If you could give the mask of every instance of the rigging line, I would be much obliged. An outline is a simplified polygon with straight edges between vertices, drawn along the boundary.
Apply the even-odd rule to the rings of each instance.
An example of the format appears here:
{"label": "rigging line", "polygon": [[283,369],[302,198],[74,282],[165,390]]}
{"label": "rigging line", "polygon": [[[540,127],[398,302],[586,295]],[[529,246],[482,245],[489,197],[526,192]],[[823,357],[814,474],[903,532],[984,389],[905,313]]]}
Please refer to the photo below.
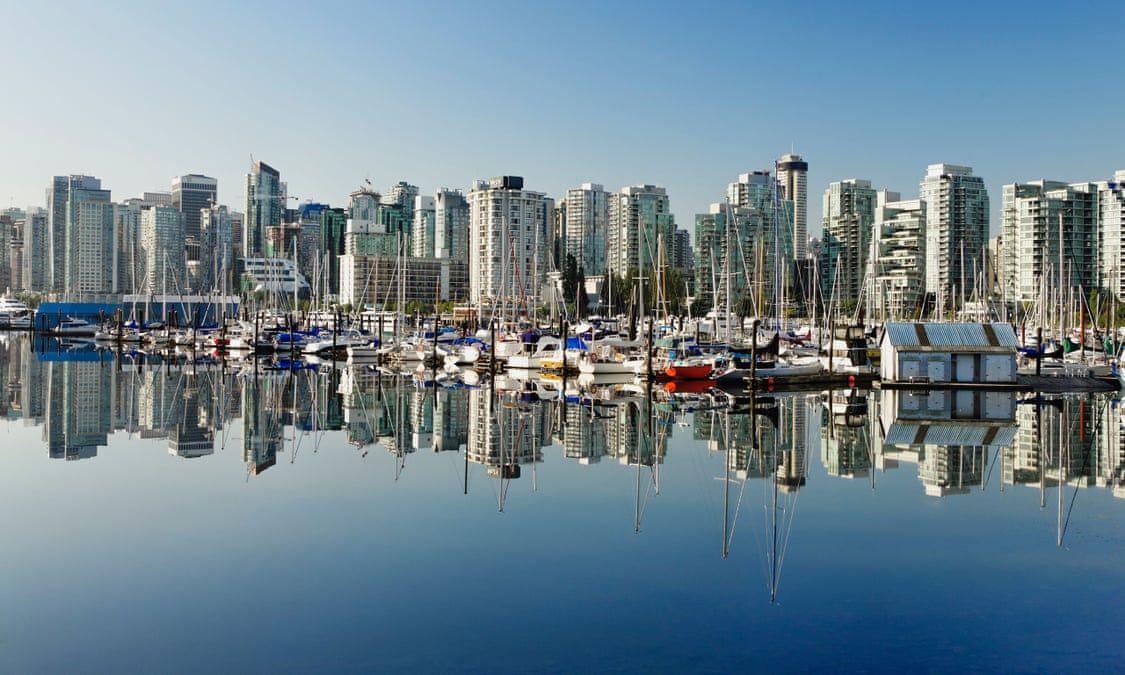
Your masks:
{"label": "rigging line", "polygon": [[797,502],[799,495],[799,491],[795,491],[790,502],[790,507],[786,509],[786,517],[782,542],[778,556],[777,575],[775,579],[775,588],[779,585],[785,557],[787,553],[790,540]]}
{"label": "rigging line", "polygon": [[[766,539],[766,532],[764,528],[759,532],[755,519],[751,518],[752,539],[755,544],[757,556],[755,556],[759,563],[764,578],[768,580],[770,576],[765,543]],[[742,479],[739,496],[736,507],[735,521],[741,504],[742,495],[749,481],[750,470],[755,454],[758,450],[754,444],[750,449],[744,469],[747,477]],[[767,591],[770,585],[767,580]],[[763,503],[764,508],[768,507]]]}
{"label": "rigging line", "polygon": [[[991,473],[995,466],[1000,460],[1000,448],[998,445],[995,452],[995,456],[992,463],[991,462],[986,473],[984,481],[984,485],[988,484],[990,480]],[[987,450],[985,450],[985,455],[987,458]]]}
{"label": "rigging line", "polygon": [[[517,286],[519,290],[520,301],[524,311],[524,315],[526,320],[530,321],[530,314],[524,287],[520,272],[515,250],[514,241],[509,229],[508,236],[508,248],[512,262],[512,266]],[[538,250],[534,253],[538,257]]]}
{"label": "rigging line", "polygon": [[[1076,503],[1076,498],[1081,486],[1081,481],[1077,481],[1073,491],[1069,506],[1068,506],[1059,541],[1061,543],[1069,527],[1069,523]],[[1090,467],[1090,453],[1088,448],[1080,448],[1083,456],[1082,476],[1088,476]],[[1062,488],[1062,478],[1060,474],[1059,480],[1060,482],[1060,492]],[[1099,428],[1096,424],[1094,428]],[[1069,452],[1067,456],[1069,461]],[[1075,424],[1082,424],[1078,422]]]}
{"label": "rigging line", "polygon": [[738,521],[738,516],[740,512],[742,501],[745,491],[747,480],[743,479],[741,481],[731,522],[727,545],[728,551],[733,541],[735,529]]}

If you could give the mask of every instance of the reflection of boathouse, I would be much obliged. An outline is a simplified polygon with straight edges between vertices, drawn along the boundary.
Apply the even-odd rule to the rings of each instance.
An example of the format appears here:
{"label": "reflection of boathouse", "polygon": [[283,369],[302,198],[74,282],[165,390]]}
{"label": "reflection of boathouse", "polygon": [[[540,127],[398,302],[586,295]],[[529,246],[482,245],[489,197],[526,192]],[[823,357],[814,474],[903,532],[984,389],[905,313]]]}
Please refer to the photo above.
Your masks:
{"label": "reflection of boathouse", "polygon": [[[1011,446],[1016,433],[1015,417],[1016,401],[1014,392],[982,390],[944,390],[884,390],[880,407],[885,431],[884,452],[896,448],[917,453],[919,479],[924,485],[927,494],[934,496],[965,493],[974,485],[981,485],[984,480],[989,450]],[[906,453],[898,452],[898,459],[909,459]]]}

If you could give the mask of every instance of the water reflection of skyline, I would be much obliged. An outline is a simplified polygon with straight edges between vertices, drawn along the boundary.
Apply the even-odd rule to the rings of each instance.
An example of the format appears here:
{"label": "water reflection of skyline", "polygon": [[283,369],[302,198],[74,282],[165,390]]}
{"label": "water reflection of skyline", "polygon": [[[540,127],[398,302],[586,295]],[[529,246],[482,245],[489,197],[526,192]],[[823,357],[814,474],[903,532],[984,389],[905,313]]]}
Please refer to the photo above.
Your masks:
{"label": "water reflection of skyline", "polygon": [[248,477],[262,474],[288,452],[293,462],[300,438],[340,432],[359,453],[378,451],[394,455],[397,474],[414,452],[464,452],[467,463],[483,466],[491,479],[518,480],[524,467],[551,460],[546,448],[559,445],[563,460],[592,466],[610,458],[622,465],[656,467],[669,452],[730,450],[727,465],[736,480],[776,479],[782,491],[807,489],[809,452],[819,443],[821,463],[830,477],[864,480],[877,490],[878,476],[914,464],[924,493],[937,497],[971,493],[993,484],[1028,487],[1042,492],[1062,486],[1106,488],[1125,498],[1125,458],[1121,414],[1116,399],[1102,396],[1064,396],[1022,401],[1009,391],[838,392],[750,397],[719,394],[670,394],[638,390],[574,402],[545,399],[544,389],[504,390],[423,386],[408,375],[387,375],[368,367],[285,370],[152,360],[43,358],[32,350],[27,336],[12,336],[0,344],[0,364],[9,378],[3,413],[11,421],[39,427],[50,459],[94,459],[115,433],[143,439],[167,439],[169,454],[186,459],[203,459],[224,445],[233,420],[241,423],[241,450]]}

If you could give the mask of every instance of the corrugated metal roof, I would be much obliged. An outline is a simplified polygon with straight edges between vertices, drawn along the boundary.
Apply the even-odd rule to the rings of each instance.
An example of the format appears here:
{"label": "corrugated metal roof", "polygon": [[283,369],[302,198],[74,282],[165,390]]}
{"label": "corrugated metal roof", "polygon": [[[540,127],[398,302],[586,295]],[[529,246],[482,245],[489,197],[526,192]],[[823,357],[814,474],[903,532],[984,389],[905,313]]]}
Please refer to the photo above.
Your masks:
{"label": "corrugated metal roof", "polygon": [[910,346],[925,347],[971,347],[1016,349],[1019,344],[1012,326],[1005,323],[982,324],[978,323],[886,323],[886,338],[896,347]]}
{"label": "corrugated metal roof", "polygon": [[937,445],[960,446],[1010,446],[1014,440],[1018,429],[1017,425],[971,424],[943,423],[938,424],[897,420],[889,427],[884,443],[891,445]]}

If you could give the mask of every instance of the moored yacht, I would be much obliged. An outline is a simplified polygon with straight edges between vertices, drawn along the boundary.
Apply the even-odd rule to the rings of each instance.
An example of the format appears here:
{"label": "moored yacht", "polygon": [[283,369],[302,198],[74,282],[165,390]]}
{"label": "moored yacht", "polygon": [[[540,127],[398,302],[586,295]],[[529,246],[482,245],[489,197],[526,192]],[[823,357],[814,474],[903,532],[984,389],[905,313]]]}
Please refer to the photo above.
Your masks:
{"label": "moored yacht", "polygon": [[11,295],[10,291],[0,298],[0,329],[31,329],[34,312],[26,304]]}

